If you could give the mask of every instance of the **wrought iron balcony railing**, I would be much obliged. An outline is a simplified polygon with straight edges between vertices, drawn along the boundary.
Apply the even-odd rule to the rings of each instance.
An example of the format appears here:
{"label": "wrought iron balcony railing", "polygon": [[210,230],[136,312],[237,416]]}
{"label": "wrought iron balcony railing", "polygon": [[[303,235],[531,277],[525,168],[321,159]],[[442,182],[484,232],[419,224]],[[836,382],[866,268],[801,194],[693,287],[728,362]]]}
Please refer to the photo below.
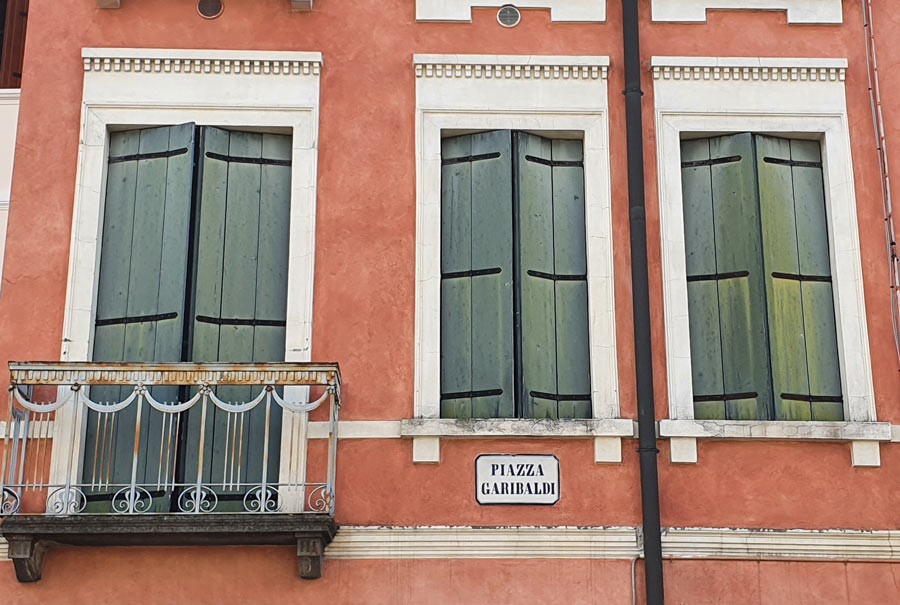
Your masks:
{"label": "wrought iron balcony railing", "polygon": [[[42,514],[49,515],[110,514],[307,513],[333,515],[340,387],[338,364],[116,363],[11,363],[9,404],[0,458],[0,511],[3,515]],[[326,426],[328,439],[310,439],[310,416]]]}

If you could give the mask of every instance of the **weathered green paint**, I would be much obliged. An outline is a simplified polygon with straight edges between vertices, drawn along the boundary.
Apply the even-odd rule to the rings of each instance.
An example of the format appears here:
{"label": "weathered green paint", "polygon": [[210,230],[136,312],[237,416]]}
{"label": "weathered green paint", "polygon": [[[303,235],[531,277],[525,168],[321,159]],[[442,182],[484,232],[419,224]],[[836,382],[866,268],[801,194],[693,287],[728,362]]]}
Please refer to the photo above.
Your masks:
{"label": "weathered green paint", "polygon": [[[111,134],[110,153],[112,157],[186,148],[189,152],[168,157],[117,162],[109,164],[97,312],[98,319],[177,312],[175,319],[97,326],[93,358],[98,361],[181,361],[184,336],[192,343],[186,360],[251,362],[284,360],[285,326],[227,325],[196,321],[198,315],[219,319],[286,321],[287,278],[291,191],[289,166],[223,160],[207,157],[206,152],[249,158],[290,161],[292,153],[290,136],[234,132],[209,127],[201,128],[202,145],[196,173],[193,161],[195,126],[185,125]],[[240,471],[233,480],[258,482],[262,476],[264,404],[238,422],[235,440],[235,419],[209,405],[204,464],[205,481],[231,481],[230,467],[226,477],[225,451],[242,438]],[[150,484],[157,480],[162,416],[145,408],[141,426],[142,452],[137,481]],[[117,415],[115,482],[130,481],[135,405]],[[188,434],[183,458],[186,481],[196,478],[200,419],[200,407],[196,406],[182,418],[182,427]],[[270,422],[269,481],[278,479],[281,409],[273,406]],[[191,320],[186,333],[184,327],[188,248],[192,240],[195,246],[195,282],[188,292]],[[84,479],[89,482],[94,471],[92,442],[98,430],[95,414],[89,420]],[[260,391],[221,387],[216,394],[227,401],[247,401]],[[117,388],[94,388],[93,398],[118,400],[128,394]],[[198,190],[196,234],[190,234],[192,189]],[[177,387],[153,390],[156,399],[173,400],[178,396]],[[156,509],[168,510],[168,498],[157,498]],[[195,175],[202,181],[194,188]]]}
{"label": "weathered green paint", "polygon": [[[449,399],[442,398],[442,416],[458,418],[483,417],[508,417],[514,415],[513,343],[512,316],[512,200],[510,134],[507,130],[444,139],[442,157],[449,159],[500,153],[500,157],[445,164],[442,168],[442,204],[441,297],[441,394],[501,390],[501,394]],[[469,276],[447,276],[455,273],[496,269],[500,272]]]}
{"label": "weathered green paint", "polygon": [[[758,215],[751,135],[745,134],[683,142],[682,162],[711,161],[702,165],[689,165],[682,168],[693,384],[695,397],[702,398],[695,404],[695,416],[699,418],[738,419],[766,418],[770,412],[770,393],[763,298],[763,274],[758,227]],[[756,393],[756,397],[739,395]]]}
{"label": "weathered green paint", "polygon": [[[588,322],[588,296],[586,279],[555,281],[555,311],[556,345],[557,393],[561,395],[589,397],[580,400],[560,401],[557,406],[558,418],[591,418],[590,348]],[[584,183],[584,166],[555,165],[552,169],[554,248],[554,273],[566,276],[587,276]],[[558,139],[551,142],[552,161],[583,162],[583,141]]]}
{"label": "weathered green paint", "polygon": [[[518,390],[520,413],[527,418],[591,417],[587,295],[583,168],[579,166],[549,166],[550,160],[580,162],[583,157],[581,141],[552,140],[520,132],[496,131],[448,138],[442,141],[442,203],[441,394],[502,390],[502,395],[450,399],[442,396],[441,413],[444,418],[507,417],[515,416],[515,397]],[[448,278],[447,274],[497,268],[500,273]],[[557,280],[531,275],[529,271],[549,275],[582,276],[579,280]],[[451,160],[500,152],[500,157],[461,162]],[[520,317],[514,322],[513,287],[519,298]],[[521,357],[521,376],[515,377],[515,346]],[[557,394],[584,396],[578,400],[557,401]],[[513,275],[513,255],[519,268]],[[532,392],[548,394],[552,397],[532,396]],[[544,159],[536,163],[525,156]]]}
{"label": "weathered green paint", "polygon": [[[840,399],[841,391],[830,268],[822,170],[820,166],[790,162],[820,163],[819,143],[745,134],[682,142],[682,162],[741,156],[742,161],[683,167],[684,216],[694,393],[696,418],[816,420],[839,420],[843,417],[841,401],[809,401],[821,397]],[[757,399],[728,397],[724,401],[708,400],[714,394],[758,393]],[[690,280],[698,275],[720,275],[716,282]],[[747,271],[747,277],[736,277],[734,273]]]}
{"label": "weathered green paint", "polygon": [[[176,318],[99,326],[95,328],[93,359],[97,361],[168,361],[180,359],[183,328],[184,288],[186,281],[189,215],[192,178],[194,125],[184,125],[114,133],[110,136],[110,157],[187,149],[186,153],[166,157],[113,162],[109,164],[101,252],[97,310],[97,320],[175,313]],[[137,405],[116,414],[111,482],[126,483],[130,480]],[[159,474],[161,417],[143,405],[140,438],[145,455],[138,460],[137,479],[141,483],[155,482]],[[102,416],[90,411],[87,421],[86,450],[83,478],[89,482],[100,475],[95,453],[98,436],[103,436]],[[93,399],[103,401],[120,400],[128,395],[128,389],[115,387],[95,387],[90,394]],[[162,400],[174,400],[178,389],[157,387],[152,390],[153,397]],[[161,510],[168,506],[166,498],[157,498],[154,506]],[[108,507],[108,502],[91,506]]]}
{"label": "weathered green paint", "polygon": [[529,275],[533,271],[554,275],[553,175],[551,167],[525,158],[530,156],[550,161],[552,157],[552,141],[526,133],[516,133],[516,152],[518,161],[517,196],[519,237],[518,242],[518,278],[521,301],[521,333],[522,379],[524,383],[521,405],[523,417],[558,418],[556,401],[532,396],[533,392],[557,394],[556,320],[556,298],[553,280]]}

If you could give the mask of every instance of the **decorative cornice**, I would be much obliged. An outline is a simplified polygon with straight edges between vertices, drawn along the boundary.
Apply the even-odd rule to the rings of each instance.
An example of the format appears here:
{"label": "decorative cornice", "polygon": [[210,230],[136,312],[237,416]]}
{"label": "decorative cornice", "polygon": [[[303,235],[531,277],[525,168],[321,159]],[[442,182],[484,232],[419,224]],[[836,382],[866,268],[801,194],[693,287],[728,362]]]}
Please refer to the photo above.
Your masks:
{"label": "decorative cornice", "polygon": [[[342,526],[326,551],[326,557],[337,559],[519,558],[568,558],[572,559],[631,558],[641,556],[642,546],[639,529],[634,527],[508,527],[486,528],[462,527],[404,527]],[[662,535],[663,557],[691,559],[699,558],[870,561],[900,560],[900,531],[886,530],[870,531],[835,529],[829,530],[714,528],[664,528]]]}
{"label": "decorative cornice", "polygon": [[497,79],[515,80],[524,79],[576,79],[585,80],[608,79],[609,61],[607,57],[573,56],[503,56],[481,55],[414,55],[416,78]]}
{"label": "decorative cornice", "polygon": [[675,558],[710,558],[824,560],[900,560],[900,531],[890,530],[865,531],[859,530],[811,530],[684,528],[667,528],[662,531],[663,556]]}
{"label": "decorative cornice", "polygon": [[85,48],[82,53],[85,72],[113,72],[248,75],[319,76],[322,64],[321,53],[254,51],[210,51],[155,49],[109,49]]}
{"label": "decorative cornice", "polygon": [[[630,558],[640,556],[642,547],[637,527],[590,528],[558,527],[481,528],[463,527],[402,527],[342,526],[325,552],[327,558],[340,559],[518,558]],[[668,558],[691,559],[699,558],[864,561],[900,561],[900,531],[743,529],[699,528],[664,528],[662,535],[663,556]],[[0,537],[0,560],[8,560],[8,543]]]}
{"label": "decorative cornice", "polygon": [[342,526],[326,551],[326,558],[343,559],[357,559],[502,558],[506,559],[559,558],[591,559],[596,558],[630,558],[639,556],[642,548],[634,527],[509,527],[487,528],[461,527],[398,527]]}
{"label": "decorative cornice", "polygon": [[830,82],[844,82],[848,62],[844,59],[796,59],[768,58],[652,57],[651,68],[654,80],[678,80],[691,81],[708,80],[731,81]]}

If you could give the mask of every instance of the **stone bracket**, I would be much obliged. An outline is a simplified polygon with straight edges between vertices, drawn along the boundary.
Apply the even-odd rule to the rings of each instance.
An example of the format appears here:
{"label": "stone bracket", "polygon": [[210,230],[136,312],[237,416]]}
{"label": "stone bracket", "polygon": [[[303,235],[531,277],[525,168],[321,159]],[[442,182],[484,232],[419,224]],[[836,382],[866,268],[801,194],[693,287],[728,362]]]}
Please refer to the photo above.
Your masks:
{"label": "stone bracket", "polygon": [[300,578],[315,579],[321,577],[324,560],[324,551],[337,532],[337,525],[330,515],[277,513],[211,514],[114,515],[90,514],[64,516],[34,515],[16,515],[5,517],[0,525],[0,533],[9,543],[9,553],[19,582],[34,582],[41,579],[45,553],[54,545],[86,546],[153,546],[296,545]]}
{"label": "stone bracket", "polygon": [[22,583],[35,582],[41,579],[44,557],[49,547],[49,543],[37,540],[32,536],[25,536],[9,537],[9,556],[14,565],[17,580]]}
{"label": "stone bracket", "polygon": [[300,577],[304,579],[317,579],[321,577],[324,560],[324,540],[320,538],[298,538],[297,543],[298,566]]}

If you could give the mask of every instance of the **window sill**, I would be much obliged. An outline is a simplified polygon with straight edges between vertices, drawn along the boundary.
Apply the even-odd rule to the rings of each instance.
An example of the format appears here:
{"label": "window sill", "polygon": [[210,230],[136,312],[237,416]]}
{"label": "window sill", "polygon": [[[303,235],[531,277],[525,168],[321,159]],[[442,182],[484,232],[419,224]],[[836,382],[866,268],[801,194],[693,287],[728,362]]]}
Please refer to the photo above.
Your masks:
{"label": "window sill", "polygon": [[634,420],[621,418],[607,419],[564,420],[534,419],[478,419],[466,420],[417,418],[401,420],[400,437],[413,439],[413,461],[417,463],[440,463],[440,438],[468,438],[472,439],[487,438],[594,438],[595,463],[621,463],[621,438],[633,438],[637,434]]}
{"label": "window sill", "polygon": [[879,442],[891,442],[892,429],[889,422],[800,422],[778,421],[748,421],[669,419],[659,421],[659,437],[670,439],[670,458],[673,463],[697,463],[696,438],[753,440],[760,439],[834,441],[851,442],[852,460],[853,466],[880,466],[880,455]]}
{"label": "window sill", "polygon": [[8,542],[9,556],[14,563],[17,579],[21,582],[35,582],[41,579],[44,556],[48,548],[57,544],[77,546],[211,546],[234,545],[297,545],[299,573],[303,579],[320,578],[325,546],[331,542],[338,528],[332,516],[324,515],[267,513],[263,514],[210,514],[123,515],[95,514],[60,516],[30,515],[14,515],[5,517],[0,528],[0,533]]}

